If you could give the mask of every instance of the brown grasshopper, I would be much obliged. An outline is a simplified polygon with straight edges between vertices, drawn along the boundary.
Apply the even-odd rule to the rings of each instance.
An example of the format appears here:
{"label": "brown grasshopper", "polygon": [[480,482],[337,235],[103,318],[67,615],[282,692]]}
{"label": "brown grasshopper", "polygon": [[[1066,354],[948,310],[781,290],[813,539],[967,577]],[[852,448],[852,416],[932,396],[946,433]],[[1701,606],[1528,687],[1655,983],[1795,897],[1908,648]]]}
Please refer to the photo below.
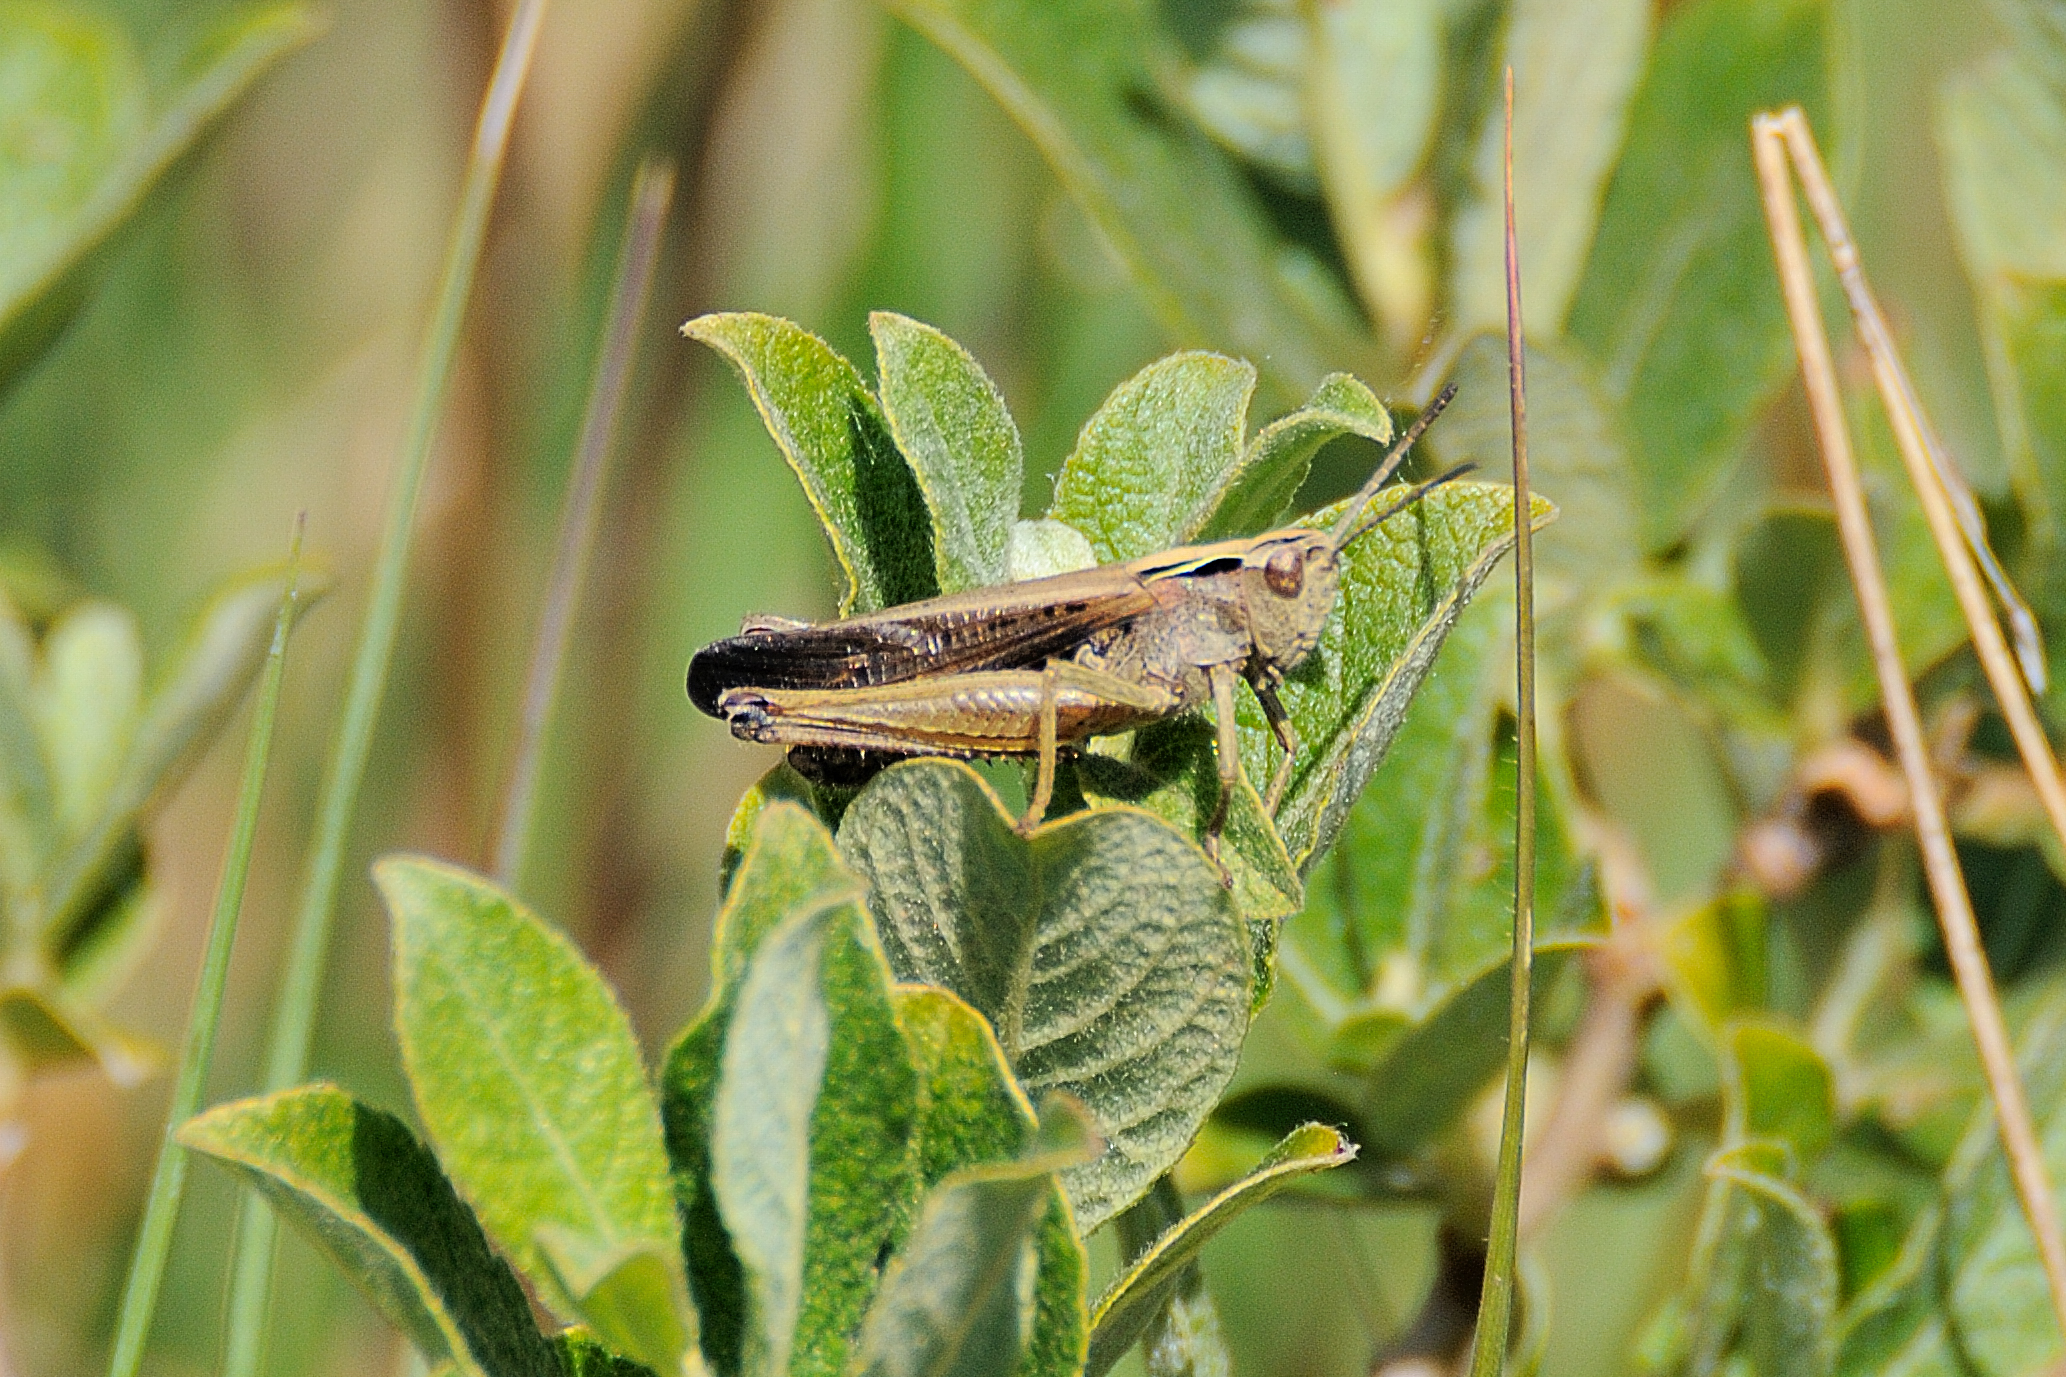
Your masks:
{"label": "brown grasshopper", "polygon": [[1284,753],[1264,800],[1272,817],[1288,784],[1299,743],[1278,692],[1286,674],[1310,655],[1336,602],[1341,552],[1349,543],[1456,473],[1416,486],[1374,520],[1358,525],[1370,502],[1454,393],[1443,391],[1396,442],[1329,531],[1288,527],[1248,538],[1180,548],[1122,563],[930,599],[821,625],[765,617],[749,618],[740,635],[711,644],[692,657],[687,676],[688,696],[703,712],[726,720],[739,739],[789,746],[793,763],[820,777],[896,755],[1033,756],[1039,765],[1021,833],[1038,826],[1052,798],[1059,750],[1094,736],[1122,732],[1209,702],[1214,710],[1220,794],[1205,839],[1213,852],[1239,772],[1235,684],[1249,682]]}

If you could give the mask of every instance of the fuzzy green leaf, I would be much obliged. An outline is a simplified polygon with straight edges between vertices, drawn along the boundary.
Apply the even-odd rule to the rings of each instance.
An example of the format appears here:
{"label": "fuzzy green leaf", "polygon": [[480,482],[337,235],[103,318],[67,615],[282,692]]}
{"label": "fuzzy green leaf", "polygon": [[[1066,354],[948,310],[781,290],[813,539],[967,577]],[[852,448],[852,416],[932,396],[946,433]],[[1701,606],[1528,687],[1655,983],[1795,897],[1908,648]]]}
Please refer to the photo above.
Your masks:
{"label": "fuzzy green leaf", "polygon": [[[1276,821],[1288,852],[1301,871],[1308,871],[1333,843],[1404,719],[1407,708],[1460,612],[1512,541],[1513,494],[1507,487],[1451,482],[1362,536],[1344,551],[1338,607],[1313,654],[1291,675],[1282,695],[1301,743],[1300,760]],[[1269,779],[1272,745],[1259,711],[1245,704],[1242,754],[1251,779]],[[1555,508],[1538,496],[1534,508],[1538,525],[1548,522]],[[1300,523],[1324,527],[1339,511],[1331,507]]]}
{"label": "fuzzy green leaf", "polygon": [[1209,541],[1257,533],[1274,527],[1284,517],[1309,472],[1312,458],[1323,445],[1339,436],[1357,434],[1382,445],[1391,442],[1394,427],[1387,411],[1368,387],[1346,373],[1327,376],[1303,406],[1264,427],[1248,442],[1235,472],[1220,492],[1211,514],[1195,532],[1196,540]]}
{"label": "fuzzy green leaf", "polygon": [[1841,142],[1824,117],[1826,8],[1814,0],[1697,0],[1669,12],[1629,119],[1626,145],[1609,190],[1567,330],[1599,364],[1607,395],[1625,406],[1637,482],[1636,504],[1650,548],[1668,546],[1711,500],[1728,472],[1737,442],[1792,367],[1793,356],[1745,136],[1752,113],[1793,103],[1805,105],[1826,147]]}
{"label": "fuzzy green leaf", "polygon": [[1165,1308],[1204,1244],[1241,1213],[1301,1177],[1352,1161],[1357,1147],[1336,1129],[1310,1123],[1288,1134],[1252,1171],[1167,1230],[1129,1264],[1095,1305],[1087,1377],[1102,1377]]}
{"label": "fuzzy green leaf", "polygon": [[913,469],[931,517],[933,551],[939,590],[953,592],[1003,583],[1009,576],[1008,554],[1023,487],[1023,456],[1018,432],[995,385],[965,349],[931,326],[889,312],[874,312],[868,319],[877,357],[881,405],[892,435]]}
{"label": "fuzzy green leaf", "polygon": [[[786,1349],[792,1373],[837,1374],[876,1284],[875,1261],[905,1228],[914,1193],[909,1184],[918,1081],[889,996],[889,973],[859,902],[860,884],[843,868],[823,826],[793,802],[765,803],[747,839],[713,938],[713,1001],[670,1051],[664,1078],[664,1112],[705,1356],[719,1373],[760,1372]],[[733,1067],[765,1063],[769,1080]],[[822,1043],[803,1023],[822,1020]],[[755,1141],[780,1158],[756,1158]]]}
{"label": "fuzzy green leaf", "polygon": [[788,321],[757,313],[703,315],[683,326],[684,333],[718,350],[740,374],[765,425],[801,484],[826,531],[847,583],[840,602],[841,613],[866,612],[931,596],[938,591],[932,536],[918,479],[893,440],[880,406],[852,365],[817,338]]}
{"label": "fuzzy green leaf", "polygon": [[1804,1037],[1776,1023],[1753,1021],[1736,1023],[1725,1031],[1723,1064],[1729,1119],[1726,1132],[1733,1141],[1762,1139],[1786,1143],[1798,1162],[1808,1162],[1832,1142],[1837,1126],[1833,1073]]}
{"label": "fuzzy green leaf", "polygon": [[552,1345],[538,1333],[522,1288],[432,1157],[398,1119],[359,1103],[333,1086],[314,1085],[218,1107],[181,1127],[180,1142],[223,1163],[261,1191],[283,1214],[320,1244],[431,1362],[448,1361],[468,1377],[558,1377],[562,1367]]}
{"label": "fuzzy green leaf", "polygon": [[845,1365],[848,1343],[876,1287],[876,1259],[902,1225],[907,1147],[914,1114],[915,1077],[890,1008],[884,962],[869,937],[865,915],[851,898],[797,911],[761,941],[738,988],[727,1031],[711,1121],[711,1181],[716,1203],[742,1266],[749,1305],[743,1368],[748,1373],[838,1373]]}
{"label": "fuzzy green leaf", "polygon": [[[681,1277],[659,1288],[670,1314],[627,1320],[620,1286],[645,1272],[621,1273],[625,1261],[642,1252],[673,1259],[678,1230],[658,1114],[628,1019],[601,977],[566,938],[485,880],[458,869],[420,858],[388,858],[374,868],[393,926],[396,1029],[416,1103],[439,1156],[494,1238],[564,1317],[588,1319],[615,1342],[633,1334],[694,1333]],[[665,1368],[672,1357],[642,1350],[634,1355]],[[612,1282],[590,1315],[588,1290]]]}
{"label": "fuzzy green leaf", "polygon": [[965,1168],[948,1175],[929,1194],[911,1234],[883,1277],[881,1291],[867,1316],[855,1362],[856,1370],[871,1377],[1006,1377],[1023,1369],[1021,1360],[1031,1345],[1039,1305],[1040,1217],[1053,1198],[1055,1170],[1085,1162],[1098,1152],[1097,1137],[1080,1105],[1057,1096],[1025,1155],[1015,1160]]}
{"label": "fuzzy green leaf", "polygon": [[1739,1308],[1740,1344],[1755,1372],[1779,1377],[1822,1377],[1834,1367],[1834,1319],[1840,1290],[1836,1248],[1819,1210],[1794,1187],[1760,1168],[1762,1160],[1745,1147],[1719,1153],[1706,1168],[1717,1188],[1727,1192],[1724,1255],[1734,1253],[1742,1270],[1733,1278],[1733,1301]]}
{"label": "fuzzy green leaf", "polygon": [[[918,1160],[913,1185],[928,1191],[960,1168],[1012,1160],[1025,1150],[1037,1126],[1032,1109],[1018,1087],[991,1028],[976,1011],[949,991],[928,987],[902,987],[895,992],[897,1015],[917,1068],[920,1108],[912,1142]],[[1019,1377],[1079,1377],[1088,1336],[1086,1257],[1066,1196],[1058,1182],[1050,1181],[1035,1240],[1038,1256],[1033,1318]]]}
{"label": "fuzzy green leaf", "polygon": [[7,131],[0,159],[0,329],[0,387],[36,360],[77,310],[104,250],[162,176],[195,144],[266,68],[313,37],[320,25],[311,12],[293,5],[237,11],[210,27],[177,65],[173,88],[152,93],[142,63],[119,25],[78,8],[33,2],[9,5],[0,25],[0,127]]}
{"label": "fuzzy green leaf", "polygon": [[1148,64],[1158,45],[1147,8],[1120,0],[892,0],[891,10],[927,35],[973,74],[1023,128],[1114,250],[1162,327],[1180,344],[1217,345],[1267,364],[1274,396],[1287,405],[1330,370],[1370,349],[1303,286],[1240,174],[1203,136],[1141,104],[1157,84]]}
{"label": "fuzzy green leaf", "polygon": [[1062,1174],[1086,1230],[1130,1203],[1181,1155],[1234,1067],[1248,1012],[1251,958],[1248,936],[1216,870],[1191,841],[1158,819],[1128,808],[1101,809],[1048,823],[1025,840],[980,777],[959,763],[925,760],[897,766],[878,777],[850,806],[840,832],[841,851],[870,884],[870,905],[898,978],[952,989],[989,1018],[1020,1082],[1033,1093],[1064,1090],[1086,1103],[1109,1145],[1098,1161]]}
{"label": "fuzzy green leaf", "polygon": [[1177,546],[1204,525],[1242,457],[1248,405],[1257,379],[1254,368],[1246,362],[1208,353],[1179,353],[1158,360],[1115,388],[1084,426],[1075,449],[1058,474],[1050,516],[1086,534],[1100,563],[1127,561]]}

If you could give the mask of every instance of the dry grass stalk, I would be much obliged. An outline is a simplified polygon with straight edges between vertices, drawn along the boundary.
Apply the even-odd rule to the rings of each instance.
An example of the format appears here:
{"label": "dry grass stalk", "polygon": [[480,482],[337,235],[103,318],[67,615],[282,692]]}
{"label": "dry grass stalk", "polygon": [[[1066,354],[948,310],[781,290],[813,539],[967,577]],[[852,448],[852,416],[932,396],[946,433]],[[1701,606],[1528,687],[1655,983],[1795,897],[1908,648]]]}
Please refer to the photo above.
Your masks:
{"label": "dry grass stalk", "polygon": [[[1913,692],[1900,659],[1891,603],[1883,577],[1807,257],[1806,242],[1787,169],[1789,152],[1802,175],[1873,355],[1873,363],[1911,470],[1997,693],[2028,711],[2028,700],[1974,571],[1973,562],[1921,437],[1921,421],[1872,301],[1800,111],[1791,109],[1754,119],[1752,139],[1771,239],[1837,515],[1837,523],[1875,666],[1890,734],[1908,784],[1919,848],[1951,965],[1979,1051],[2017,1189],[2044,1266],[2062,1333],[2066,1333],[2066,1255],[2043,1158],[1952,841]],[[2004,693],[1995,661],[2007,670],[2014,691]],[[1980,599],[1978,615],[1967,597],[1967,583]],[[2066,820],[2066,797],[2062,797],[2054,825]],[[2057,788],[2056,766],[2048,775]]]}

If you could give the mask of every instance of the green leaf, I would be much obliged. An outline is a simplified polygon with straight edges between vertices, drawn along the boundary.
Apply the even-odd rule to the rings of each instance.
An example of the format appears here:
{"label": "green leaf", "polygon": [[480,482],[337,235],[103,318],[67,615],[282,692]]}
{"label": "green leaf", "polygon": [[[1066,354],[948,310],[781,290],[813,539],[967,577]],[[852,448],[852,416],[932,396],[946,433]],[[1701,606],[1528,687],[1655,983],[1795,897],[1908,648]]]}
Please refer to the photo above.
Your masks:
{"label": "green leaf", "polygon": [[2066,189],[2059,176],[2066,167],[2066,103],[2014,54],[2003,52],[1952,75],[1943,83],[1937,103],[1937,136],[1944,155],[1945,196],[1968,273],[1983,287],[2005,277],[2066,279]]}
{"label": "green leaf", "polygon": [[[1364,299],[1378,312],[1391,303],[1386,283],[1416,270],[1405,265],[1422,247],[1398,235],[1396,200],[1423,163],[1441,105],[1444,7],[1438,0],[1350,0],[1306,7],[1312,42],[1305,66],[1305,92],[1315,156],[1339,242]],[[1418,333],[1423,322],[1401,318],[1384,324]]]}
{"label": "green leaf", "polygon": [[[1556,505],[1557,521],[1535,546],[1537,613],[1545,619],[1596,606],[1603,592],[1635,574],[1641,555],[1631,467],[1618,410],[1604,395],[1589,363],[1565,344],[1529,344],[1526,351],[1529,455],[1533,490]],[[1510,467],[1511,436],[1504,335],[1483,333],[1468,341],[1449,376],[1459,392],[1427,439],[1445,465],[1473,463],[1481,473],[1500,473]],[[1545,656],[1574,670],[1575,636],[1546,635]]]}
{"label": "green leaf", "polygon": [[[284,570],[270,570],[229,579],[208,601],[179,651],[148,696],[123,765],[103,799],[97,816],[79,839],[54,860],[47,884],[44,923],[51,944],[61,950],[73,945],[124,866],[133,863],[135,829],[146,808],[173,788],[224,726],[264,662],[284,586]],[[324,594],[323,580],[303,574],[296,618]]]}
{"label": "green leaf", "polygon": [[1094,1158],[1100,1146],[1082,1108],[1059,1096],[1051,1104],[1029,1153],[1013,1161],[965,1168],[949,1175],[931,1191],[909,1238],[892,1261],[863,1326],[855,1368],[870,1377],[1010,1377],[1030,1346],[1038,1306],[1039,1218],[1054,1196],[1054,1171]]}
{"label": "green leaf", "polygon": [[50,765],[36,719],[37,656],[33,636],[12,603],[0,595],[0,887],[4,887],[10,926],[16,931],[32,931],[38,924],[32,908],[39,903],[43,865],[51,846],[56,813]]}
{"label": "green leaf", "polygon": [[1256,380],[1255,368],[1243,361],[1207,353],[1178,353],[1154,362],[1117,387],[1085,424],[1077,444],[1058,475],[1050,515],[1086,534],[1100,563],[1122,562],[1181,544],[1204,525],[1242,456],[1247,410]]}
{"label": "green leaf", "polygon": [[1023,456],[1018,432],[995,385],[965,349],[935,328],[893,313],[875,312],[868,318],[877,356],[881,405],[893,438],[913,469],[931,515],[933,551],[939,590],[950,593],[1004,583],[1009,577],[1008,553],[1023,486]]}
{"label": "green leaf", "polygon": [[1309,194],[1318,191],[1304,96],[1304,73],[1309,61],[1308,25],[1293,0],[1246,0],[1236,5],[1217,28],[1200,63],[1185,70],[1179,88],[1187,111],[1216,141],[1293,189]]}
{"label": "green leaf", "polygon": [[[652,1370],[643,1365],[614,1353],[596,1341],[589,1332],[578,1327],[561,1331],[554,1341],[565,1377],[654,1377]],[[442,1377],[442,1372],[434,1371],[429,1377]]]}
{"label": "green leaf", "polygon": [[75,838],[92,821],[113,788],[138,723],[142,692],[142,649],[135,619],[127,610],[106,602],[90,600],[73,605],[44,638],[36,695],[37,723],[50,764],[57,824],[62,835]]}
{"label": "green leaf", "polygon": [[[895,993],[897,1015],[917,1069],[920,1106],[912,1142],[917,1161],[913,1185],[928,1191],[959,1168],[1011,1160],[1024,1151],[1037,1125],[1033,1112],[1016,1083],[991,1028],[976,1011],[949,991],[928,987],[901,987]],[[1038,1264],[1033,1319],[1020,1377],[1078,1377],[1082,1370],[1088,1334],[1086,1257],[1066,1196],[1058,1182],[1049,1181],[1047,1205],[1037,1227]]]}
{"label": "green leaf", "polygon": [[[671,1049],[664,1069],[662,1106],[668,1152],[685,1224],[684,1242],[693,1294],[701,1317],[703,1354],[721,1375],[741,1372],[745,1339],[746,1282],[712,1190],[711,1139],[713,1113],[732,1011],[750,960],[767,935],[793,914],[860,897],[860,883],[844,868],[823,825],[778,788],[757,804],[751,792],[735,817],[732,843],[737,859],[714,930],[712,996],[708,1006]],[[877,1021],[863,1008],[857,1041],[864,1056],[876,1046]]]}
{"label": "green leaf", "polygon": [[267,67],[314,36],[320,25],[311,12],[294,5],[236,11],[207,31],[178,66],[176,88],[152,94],[126,32],[112,22],[68,6],[16,1],[0,19],[0,147],[0,363],[0,387],[36,360],[75,312],[110,239],[134,215],[153,186],[194,145]]}
{"label": "green leaf", "polygon": [[2055,0],[1996,0],[1990,7],[1997,21],[2011,38],[2017,55],[2045,77],[2054,89],[2066,99],[2066,13]]}
{"label": "green leaf", "polygon": [[[1163,818],[1188,836],[1203,838],[1220,798],[1215,729],[1207,718],[1194,714],[1138,728],[1120,755],[1089,753],[1077,762],[1077,783],[1092,804],[1128,804]],[[1281,922],[1304,906],[1306,889],[1255,787],[1243,773],[1229,793],[1220,860],[1229,877],[1235,904],[1249,929],[1252,958],[1251,1008],[1260,1009],[1274,987],[1276,950]]]}
{"label": "green leaf", "polygon": [[[1548,339],[1559,334],[1585,268],[1610,175],[1620,154],[1631,103],[1647,57],[1653,7],[1643,0],[1515,0],[1507,22],[1506,57],[1514,72],[1513,177],[1526,330]],[[1453,231],[1450,299],[1459,329],[1504,329],[1506,309],[1504,250],[1503,121],[1485,118],[1478,131],[1469,200],[1458,211]],[[1536,377],[1532,359],[1529,374],[1530,457],[1537,448]],[[1544,489],[1561,506],[1561,494]]]}
{"label": "green leaf", "polygon": [[1263,1201],[1300,1177],[1335,1167],[1354,1159],[1356,1148],[1339,1130],[1310,1123],[1290,1133],[1245,1177],[1169,1228],[1127,1266],[1093,1308],[1088,1377],[1102,1377],[1165,1309],[1205,1243],[1243,1211]]}
{"label": "green leaf", "polygon": [[1624,406],[1635,465],[1636,505],[1650,549],[1671,544],[1712,499],[1728,473],[1738,440],[1792,367],[1792,352],[1744,132],[1754,111],[1803,104],[1826,145],[1841,141],[1824,114],[1826,9],[1814,0],[1696,0],[1669,11],[1630,116],[1626,145],[1608,192],[1589,260],[1570,313],[1567,330],[1598,362],[1607,395]]}
{"label": "green leaf", "polygon": [[[2019,498],[2038,530],[2035,534],[2041,549],[2055,550],[2066,537],[2066,512],[2056,495],[2066,491],[2066,283],[2004,283],[1992,296],[1993,328],[1999,333],[2004,368],[1996,379],[1998,411],[2004,416],[2003,433],[2016,439],[2010,446]],[[2043,589],[2057,605],[2056,574],[2053,587]]]}
{"label": "green leaf", "polygon": [[[1744,1147],[1717,1154],[1706,1168],[1717,1189],[1727,1193],[1724,1252],[1735,1255],[1741,1269],[1731,1281],[1741,1346],[1756,1373],[1782,1377],[1821,1377],[1834,1367],[1834,1322],[1839,1290],[1838,1255],[1819,1210],[1793,1187],[1760,1169],[1761,1160]],[[1711,1322],[1720,1317],[1711,1312],[1702,1318]]]}
{"label": "green leaf", "polygon": [[[1315,651],[1290,677],[1282,695],[1301,744],[1301,758],[1276,820],[1288,853],[1305,873],[1333,843],[1404,719],[1406,710],[1464,606],[1511,543],[1512,493],[1507,487],[1451,482],[1357,539],[1343,552],[1340,599]],[[1270,740],[1258,710],[1243,716],[1243,757],[1251,779],[1268,779]],[[1323,528],[1339,511],[1329,507],[1301,523]],[[1548,522],[1555,508],[1539,497],[1534,508],[1538,525]]]}
{"label": "green leaf", "polygon": [[[375,879],[390,913],[393,932],[396,1027],[416,1103],[442,1162],[480,1214],[487,1231],[563,1317],[586,1319],[613,1342],[640,1342],[671,1332],[686,1345],[695,1324],[679,1274],[657,1286],[664,1313],[636,1319],[625,1312],[627,1289],[648,1293],[649,1264],[623,1269],[642,1253],[673,1260],[679,1232],[657,1111],[628,1020],[603,980],[566,938],[485,880],[458,869],[421,858],[388,858],[375,866]],[[664,1370],[680,1356],[642,1349],[632,1354]]]}
{"label": "green leaf", "polygon": [[982,82],[1036,144],[1070,194],[1102,232],[1162,327],[1180,344],[1211,345],[1266,362],[1273,394],[1287,405],[1335,366],[1358,360],[1371,346],[1343,327],[1302,285],[1238,171],[1202,136],[1142,104],[1157,83],[1150,69],[1159,45],[1147,7],[1118,0],[893,0],[889,9],[931,38]]}
{"label": "green leaf", "polygon": [[740,374],[766,427],[802,485],[827,534],[848,584],[839,602],[842,615],[928,598],[938,591],[932,536],[918,480],[894,442],[881,409],[854,367],[817,338],[788,321],[758,313],[703,315],[683,326],[684,333],[718,350]]}
{"label": "green leaf", "polygon": [[1797,1162],[1806,1163],[1830,1144],[1837,1132],[1833,1073],[1803,1036],[1773,1022],[1747,1021],[1734,1024],[1725,1032],[1722,1062],[1729,1119],[1726,1129],[1730,1141],[1765,1139],[1786,1143]]}
{"label": "green leaf", "polygon": [[563,1293],[578,1298],[579,1312],[595,1334],[614,1350],[633,1356],[644,1365],[665,1373],[678,1370],[695,1339],[693,1313],[688,1303],[681,1251],[675,1239],[601,1244],[593,1237],[548,1224],[537,1231],[538,1246]]}
{"label": "green leaf", "polygon": [[1008,576],[1013,581],[1022,581],[1093,567],[1098,562],[1087,538],[1073,527],[1059,521],[1043,518],[1035,520],[1021,520],[1013,526],[1008,551]]}
{"label": "green leaf", "polygon": [[449,1361],[469,1377],[559,1377],[559,1356],[536,1329],[522,1288],[432,1157],[398,1119],[359,1103],[334,1086],[318,1084],[218,1107],[180,1127],[180,1142],[221,1162],[260,1190],[275,1207],[325,1249],[430,1362]]}
{"label": "green leaf", "polygon": [[[2060,1361],[2062,1344],[2045,1276],[2001,1146],[1991,1105],[1983,1099],[1942,1180],[1947,1205],[1938,1282],[1957,1350],[1981,1377],[2012,1377],[2046,1371]],[[2066,1039],[2066,1006],[2055,987],[2018,1042],[2018,1067],[2036,1124],[2048,1175],[2055,1184],[2066,1175]]]}
{"label": "green leaf", "polygon": [[[1944,185],[1962,259],[1981,299],[1980,328],[1990,355],[1989,376],[2001,432],[2019,498],[2032,511],[2040,548],[2054,548],[2066,534],[2066,518],[2054,485],[2065,471],[2066,417],[2061,417],[2058,351],[2060,282],[2066,269],[2066,98],[2031,69],[2037,52],[2027,47],[1984,60],[1949,77],[1939,91],[1936,114],[1937,141],[1942,152]],[[2002,8],[2036,9],[2011,3]]]}
{"label": "green leaf", "polygon": [[915,1076],[888,998],[888,974],[862,911],[852,897],[835,895],[794,911],[761,939],[733,996],[709,1123],[710,1182],[717,1208],[741,1267],[747,1303],[742,1369],[748,1373],[839,1373],[846,1365],[848,1344],[877,1286],[877,1260],[905,1225],[908,1144],[915,1112]]}
{"label": "green leaf", "polygon": [[1282,520],[1308,474],[1313,456],[1328,442],[1343,435],[1357,434],[1383,446],[1393,439],[1393,425],[1389,414],[1368,387],[1348,374],[1330,374],[1302,407],[1268,424],[1248,442],[1235,471],[1220,492],[1211,514],[1196,531],[1198,541],[1211,541],[1256,533],[1273,528]]}
{"label": "green leaf", "polygon": [[1132,1201],[1181,1155],[1233,1070],[1247,1018],[1252,957],[1248,935],[1215,869],[1190,840],[1147,813],[1114,807],[1063,818],[1021,839],[995,796],[973,771],[958,763],[922,759],[885,770],[850,806],[840,832],[841,853],[870,883],[869,902],[892,967],[900,979],[942,986],[963,997],[991,1022],[1019,1081],[1031,1092],[1066,1091],[1086,1103],[1109,1146],[1096,1162],[1063,1173],[1063,1182],[1087,1231]]}

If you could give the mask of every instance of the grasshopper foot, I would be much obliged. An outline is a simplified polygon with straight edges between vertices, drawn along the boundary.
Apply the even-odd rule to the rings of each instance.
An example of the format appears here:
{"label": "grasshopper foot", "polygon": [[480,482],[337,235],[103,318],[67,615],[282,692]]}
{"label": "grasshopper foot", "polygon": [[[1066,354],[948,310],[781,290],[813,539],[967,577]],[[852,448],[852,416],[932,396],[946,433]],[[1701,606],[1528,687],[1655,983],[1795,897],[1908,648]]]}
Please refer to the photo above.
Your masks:
{"label": "grasshopper foot", "polygon": [[1220,833],[1210,830],[1202,839],[1202,847],[1217,871],[1223,889],[1231,891],[1234,886],[1233,876],[1222,856]]}

